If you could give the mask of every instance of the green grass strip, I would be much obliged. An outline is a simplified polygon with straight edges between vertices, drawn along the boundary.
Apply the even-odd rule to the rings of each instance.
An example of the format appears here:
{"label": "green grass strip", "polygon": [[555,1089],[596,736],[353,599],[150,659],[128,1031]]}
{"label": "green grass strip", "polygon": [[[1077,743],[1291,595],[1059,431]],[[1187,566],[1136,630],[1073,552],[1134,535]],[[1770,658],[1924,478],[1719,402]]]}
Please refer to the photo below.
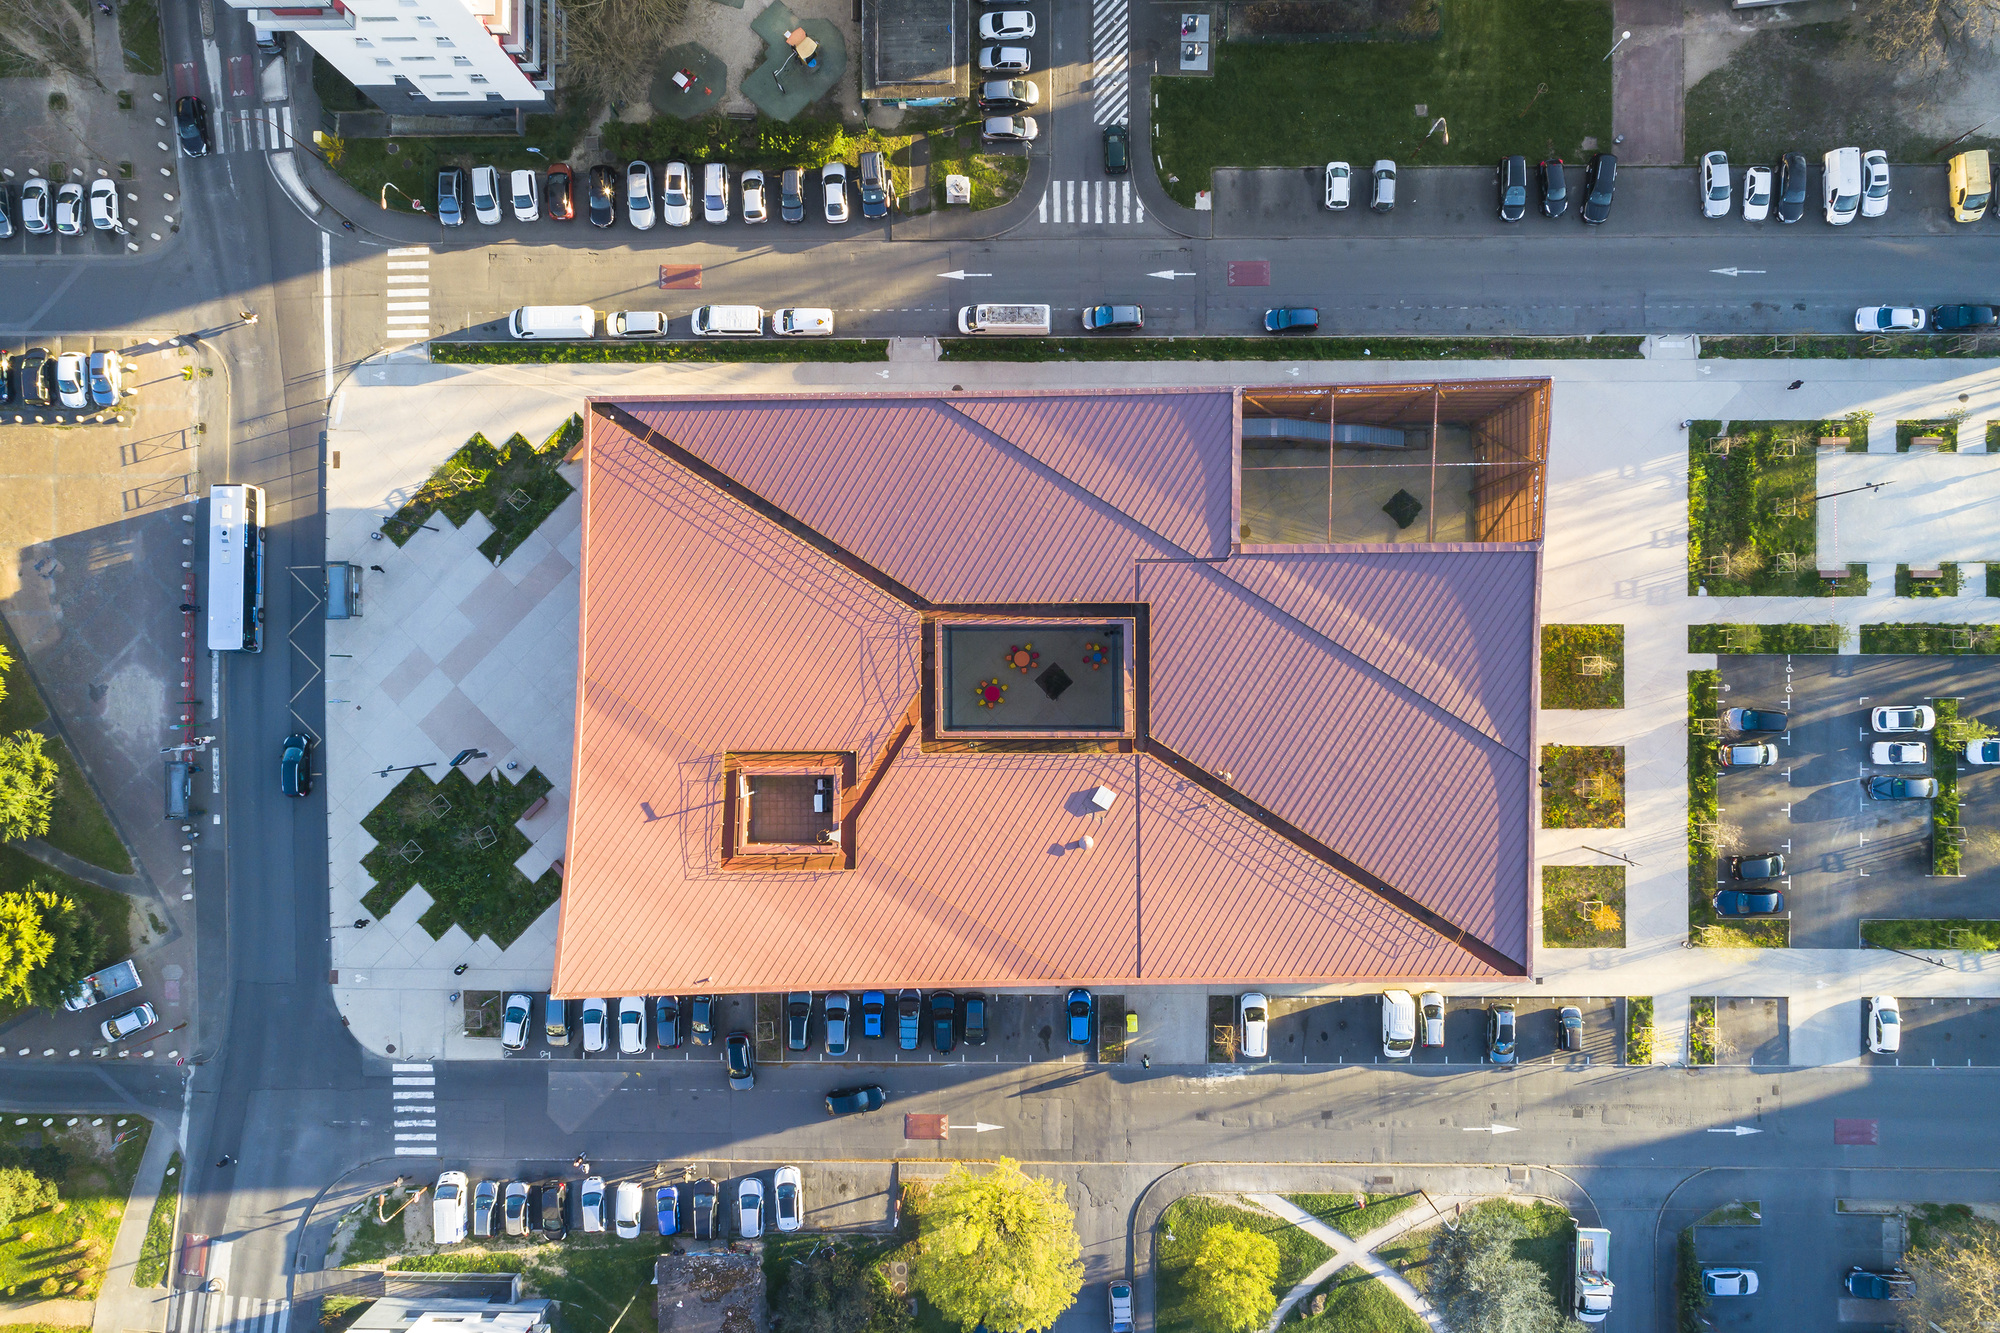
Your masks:
{"label": "green grass strip", "polygon": [[1871,345],[1868,335],[1786,336],[1703,336],[1700,340],[1700,357],[1722,359],[1926,359],[1953,358],[1991,359],[1996,353],[1983,339],[1944,335],[1896,336]]}
{"label": "green grass strip", "polygon": [[582,364],[635,362],[698,363],[878,362],[888,360],[887,340],[825,339],[790,339],[767,341],[640,342],[510,342],[500,343],[434,342],[429,345],[433,364]]}
{"label": "green grass strip", "polygon": [[1086,339],[1079,333],[1076,338],[949,338],[940,340],[940,360],[966,362],[1081,361],[1255,361],[1640,359],[1642,338],[1618,336],[1590,338],[1466,338],[1450,339],[1397,337],[1239,338],[1235,337]]}
{"label": "green grass strip", "polygon": [[1387,1224],[1419,1201],[1418,1194],[1367,1194],[1363,1205],[1357,1206],[1354,1193],[1332,1194],[1289,1194],[1282,1197],[1346,1236],[1359,1238]]}
{"label": "green grass strip", "polygon": [[1627,998],[1626,1064],[1630,1066],[1649,1065],[1653,1060],[1654,998],[1649,996]]}
{"label": "green grass strip", "polygon": [[2000,652],[2000,624],[1952,624],[1907,622],[1899,623],[1863,624],[1860,628],[1860,652],[1864,654],[1899,655],[1974,655]]}
{"label": "green grass strip", "polygon": [[1891,920],[1863,920],[1861,937],[1864,944],[1877,947],[1910,950],[1933,949],[1953,949],[1973,951],[2000,951],[2000,920],[1962,919],[1895,919]]}
{"label": "green grass strip", "polygon": [[49,736],[44,751],[57,762],[59,777],[58,791],[51,810],[50,826],[44,840],[55,848],[118,875],[132,874],[133,863],[82,769],[60,737]]}
{"label": "green grass strip", "polygon": [[1850,633],[1845,626],[1831,623],[1741,624],[1688,625],[1688,652],[1694,653],[1741,654],[1835,654]]}
{"label": "green grass strip", "polygon": [[180,1151],[175,1151],[171,1158],[154,1204],[133,1276],[133,1285],[142,1289],[159,1287],[163,1284],[171,1257],[184,1162]]}
{"label": "green grass strip", "polygon": [[117,22],[124,68],[127,72],[158,76],[165,68],[160,14],[156,0],[122,0],[118,10]]}

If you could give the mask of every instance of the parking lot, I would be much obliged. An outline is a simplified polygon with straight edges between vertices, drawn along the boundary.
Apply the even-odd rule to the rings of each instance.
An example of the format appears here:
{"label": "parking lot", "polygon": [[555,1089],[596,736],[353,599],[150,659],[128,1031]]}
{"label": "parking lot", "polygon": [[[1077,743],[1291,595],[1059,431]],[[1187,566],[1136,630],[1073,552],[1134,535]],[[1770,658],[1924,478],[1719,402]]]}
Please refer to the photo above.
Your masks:
{"label": "parking lot", "polygon": [[1767,739],[1778,745],[1779,761],[1775,766],[1725,770],[1719,775],[1718,794],[1725,856],[1782,852],[1787,858],[1786,896],[1794,947],[1857,948],[1861,921],[1870,918],[1982,918],[2000,915],[2000,791],[1993,769],[1960,766],[1961,824],[1968,830],[1962,879],[1930,877],[1929,800],[1871,800],[1863,780],[1880,772],[1905,777],[1929,777],[1930,765],[1879,768],[1870,762],[1869,709],[1886,705],[1919,705],[1939,697],[1959,697],[1961,717],[2000,721],[2000,664],[1974,656],[1877,657],[1752,655],[1721,657],[1724,707],[1790,708],[1791,729]]}
{"label": "parking lot", "polygon": [[1715,1001],[1715,1063],[1722,1065],[1789,1065],[1789,1031],[1788,1002],[1785,998],[1721,997]]}
{"label": "parking lot", "polygon": [[2000,1065],[2000,999],[1966,997],[1897,999],[1903,1030],[1898,1054],[1868,1054],[1866,1029],[1867,1009],[1865,1001],[1856,1005],[1857,1041],[1863,1064],[1949,1067]]}
{"label": "parking lot", "polygon": [[[1441,1047],[1419,1047],[1410,1061],[1391,1061],[1382,1054],[1380,995],[1315,998],[1272,998],[1266,1060],[1235,1059],[1237,1063],[1480,1065],[1486,1064],[1487,1001],[1477,997],[1445,997],[1445,1041]],[[1620,1057],[1622,999],[1549,997],[1509,1000],[1516,1012],[1517,1053],[1520,1063],[1545,1062],[1575,1066],[1615,1065]],[[1577,1053],[1557,1051],[1557,1013],[1567,1004],[1580,1008],[1583,1019],[1583,1048]],[[1237,996],[1211,996],[1212,1010],[1223,1000],[1233,1014]],[[1211,1059],[1235,1046],[1211,1042]]]}

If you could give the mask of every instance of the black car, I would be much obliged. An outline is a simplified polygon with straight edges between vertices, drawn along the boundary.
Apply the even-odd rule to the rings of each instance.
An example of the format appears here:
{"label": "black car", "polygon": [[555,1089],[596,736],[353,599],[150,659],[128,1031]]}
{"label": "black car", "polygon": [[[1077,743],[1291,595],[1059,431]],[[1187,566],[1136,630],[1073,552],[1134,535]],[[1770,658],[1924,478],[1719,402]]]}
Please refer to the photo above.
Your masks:
{"label": "black car", "polygon": [[1770,915],[1784,911],[1784,895],[1777,891],[1752,891],[1731,889],[1719,892],[1714,897],[1712,905],[1716,916],[1728,918]]}
{"label": "black car", "polygon": [[616,210],[617,173],[611,166],[601,164],[590,168],[588,210],[590,223],[596,227],[609,228],[615,223]]}
{"label": "black car", "polygon": [[956,1013],[956,996],[950,991],[934,991],[930,999],[934,1050],[940,1054],[948,1054],[954,1048],[954,1028]]}
{"label": "black car", "polygon": [[812,1008],[812,994],[808,992],[794,992],[787,995],[787,1046],[791,1052],[805,1052],[809,1046],[809,1031]]}
{"label": "black car", "polygon": [[191,159],[209,154],[210,144],[207,107],[199,97],[185,96],[178,99],[175,110],[176,133],[182,153]]}
{"label": "black car", "polygon": [[1785,858],[1782,854],[1774,853],[1755,857],[1732,856],[1729,860],[1731,876],[1736,881],[1756,881],[1783,878],[1786,872]]}
{"label": "black car", "polygon": [[716,1016],[713,997],[706,995],[694,995],[690,1003],[690,1038],[692,1045],[707,1046],[712,1044]]}
{"label": "black car", "polygon": [[537,1215],[531,1223],[549,1239],[562,1240],[566,1236],[568,1186],[563,1180],[544,1184],[534,1194]]}
{"label": "black car", "polygon": [[1562,216],[1568,207],[1568,198],[1564,162],[1561,158],[1543,159],[1539,164],[1539,174],[1542,211],[1546,217],[1553,219]]}
{"label": "black car", "polygon": [[310,763],[311,739],[303,733],[295,733],[284,738],[281,753],[281,794],[290,797],[305,797],[312,791]]}
{"label": "black car", "polygon": [[1901,1267],[1893,1267],[1885,1271],[1872,1271],[1856,1266],[1848,1271],[1843,1283],[1849,1295],[1863,1299],[1900,1301],[1914,1299],[1914,1281]]}
{"label": "black car", "polygon": [[693,1239],[703,1241],[716,1239],[716,1223],[719,1193],[717,1183],[712,1179],[703,1179],[694,1184],[691,1195],[691,1223]]}
{"label": "black car", "polygon": [[1528,180],[1525,156],[1516,155],[1501,159],[1497,175],[1499,196],[1498,211],[1502,222],[1517,222],[1524,218],[1528,201]]}
{"label": "black car", "polygon": [[1586,224],[1598,225],[1608,220],[1616,182],[1617,160],[1613,154],[1601,153],[1594,156],[1586,172],[1584,187],[1585,201],[1579,213]]}
{"label": "black car", "polygon": [[826,1096],[825,1103],[828,1115],[835,1116],[871,1112],[880,1108],[886,1100],[884,1090],[878,1086],[862,1087],[836,1090]]}
{"label": "black car", "polygon": [[1779,169],[1779,183],[1776,202],[1776,214],[1778,222],[1788,224],[1798,222],[1804,215],[1807,201],[1808,183],[1808,169],[1806,156],[1797,152],[1790,152],[1783,155]]}
{"label": "black car", "polygon": [[963,1002],[963,1039],[968,1046],[983,1046],[987,1040],[987,1000],[982,996],[976,993],[965,996]]}
{"label": "black car", "polygon": [[1774,710],[1747,708],[1726,709],[1724,720],[1729,729],[1742,734],[1779,733],[1788,730],[1790,724],[1788,714]]}
{"label": "black car", "polygon": [[1938,789],[1937,780],[1932,778],[1910,778],[1882,775],[1876,775],[1865,779],[1866,790],[1872,799],[1896,800],[1909,799],[1934,799]]}
{"label": "black car", "polygon": [[803,223],[806,212],[803,194],[803,171],[798,168],[787,168],[781,173],[780,188],[780,218],[787,223]]}
{"label": "black car", "polygon": [[11,239],[15,231],[13,219],[14,213],[13,195],[11,186],[4,182],[0,182],[0,240]]}
{"label": "black car", "polygon": [[1946,331],[1990,327],[2000,321],[2000,316],[1993,306],[1978,304],[1957,304],[1935,306],[1931,313],[1932,327],[1937,330]]}
{"label": "black car", "polygon": [[574,219],[573,192],[573,174],[568,164],[558,163],[550,167],[545,178],[543,194],[543,212],[549,219],[566,221]]}
{"label": "black car", "polygon": [[1123,124],[1114,124],[1106,127],[1103,133],[1103,145],[1104,167],[1106,174],[1115,176],[1127,174],[1129,170],[1129,128]]}
{"label": "black car", "polygon": [[1582,1049],[1583,1021],[1580,1009],[1574,1006],[1562,1006],[1558,1016],[1558,1050],[1574,1052]]}
{"label": "black car", "polygon": [[751,1039],[748,1033],[736,1030],[726,1038],[724,1056],[729,1084],[732,1090],[747,1091],[754,1087],[753,1057]]}
{"label": "black car", "polygon": [[678,998],[674,996],[660,996],[655,998],[654,1021],[657,1047],[661,1049],[677,1048],[683,1043],[680,1025],[680,1009]]}
{"label": "black car", "polygon": [[14,360],[15,398],[25,406],[48,406],[53,400],[54,361],[48,349],[41,347],[30,347]]}
{"label": "black car", "polygon": [[7,403],[14,399],[13,358],[9,353],[0,352],[0,403]]}

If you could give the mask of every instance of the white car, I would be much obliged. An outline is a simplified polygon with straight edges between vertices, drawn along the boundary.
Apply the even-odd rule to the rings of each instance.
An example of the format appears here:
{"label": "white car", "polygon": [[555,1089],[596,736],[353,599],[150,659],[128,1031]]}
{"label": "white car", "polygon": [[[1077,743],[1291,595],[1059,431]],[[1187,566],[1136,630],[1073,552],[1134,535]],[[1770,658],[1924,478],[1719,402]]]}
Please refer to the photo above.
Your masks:
{"label": "white car", "polygon": [[1426,1048],[1442,1047],[1445,1042],[1445,1002],[1442,994],[1434,991],[1422,993],[1419,998],[1421,1022],[1421,1045]]}
{"label": "white car", "polygon": [[1018,40],[1034,37],[1036,30],[1035,17],[1030,11],[1011,10],[985,13],[981,16],[979,26],[980,40],[990,42]]}
{"label": "white car", "polygon": [[115,1042],[150,1028],[157,1022],[157,1013],[149,1003],[143,1003],[100,1024],[100,1033],[105,1042]]}
{"label": "white car", "polygon": [[592,1175],[583,1180],[579,1194],[579,1212],[582,1230],[586,1233],[601,1233],[605,1230],[604,1211],[604,1183],[601,1177]]}
{"label": "white car", "polygon": [[979,67],[982,73],[1018,76],[1032,72],[1032,60],[1028,48],[1015,46],[987,46],[981,48],[979,54]]}
{"label": "white car", "polygon": [[1769,743],[1738,743],[1719,746],[1717,756],[1720,767],[1772,766],[1778,762],[1779,754],[1777,745]]}
{"label": "white car", "polygon": [[704,221],[713,224],[727,223],[730,216],[730,186],[727,165],[719,163],[708,163],[704,169],[703,206]]}
{"label": "white car", "polygon": [[530,1187],[525,1181],[512,1181],[506,1186],[502,1211],[504,1234],[512,1236],[526,1235]]}
{"label": "white car", "polygon": [[761,1179],[755,1176],[744,1177],[739,1184],[737,1195],[738,1209],[738,1234],[744,1238],[757,1238],[763,1235],[764,1189]]}
{"label": "white car", "polygon": [[1263,1059],[1268,1057],[1268,1002],[1263,994],[1249,991],[1239,997],[1239,1016],[1242,1056],[1251,1059]]}
{"label": "white car", "polygon": [[80,409],[90,404],[86,376],[86,357],[80,353],[64,353],[55,359],[55,380],[59,403],[63,408]]}
{"label": "white car", "polygon": [[503,1014],[501,1041],[503,1049],[517,1051],[525,1048],[529,1020],[532,1008],[532,997],[523,993],[514,993],[507,997]]}
{"label": "white car", "polygon": [[618,1020],[618,1047],[621,1054],[642,1054],[645,1046],[645,1001],[643,996],[628,996],[621,999]]}
{"label": "white car", "polygon": [[1927,313],[1923,308],[1883,306],[1861,307],[1857,310],[1855,325],[1857,331],[1867,333],[1894,331],[1922,331],[1926,325]]}
{"label": "white car", "polygon": [[23,229],[30,234],[47,234],[51,230],[50,211],[51,187],[45,178],[32,178],[23,184],[21,194],[21,213]]}
{"label": "white car", "polygon": [[1967,742],[1963,755],[1967,763],[1976,766],[1986,766],[2000,764],[2000,740],[1986,739]]}
{"label": "white car", "polygon": [[619,338],[657,337],[664,336],[667,331],[670,317],[664,312],[654,311],[624,311],[611,313],[606,320],[606,329],[609,336]]}
{"label": "white car", "polygon": [[1731,211],[1731,187],[1727,155],[1720,151],[1710,151],[1703,155],[1700,171],[1700,183],[1702,215],[1710,219],[1724,217]]}
{"label": "white car", "polygon": [[1883,706],[1873,709],[1871,715],[1871,728],[1877,734],[1898,734],[1930,732],[1936,726],[1935,711],[1930,706],[1918,705],[1914,706]]}
{"label": "white car", "polygon": [[1868,1045],[1871,1053],[1897,1053],[1900,1048],[1900,1016],[1897,1002],[1892,996],[1878,995],[1868,1000]]}
{"label": "white car", "polygon": [[617,1187],[614,1198],[614,1231],[619,1238],[637,1238],[640,1232],[640,1213],[643,1191],[635,1181],[623,1181]]}
{"label": "white car", "polygon": [[1407,1059],[1412,1056],[1416,1037],[1416,1012],[1414,999],[1407,990],[1395,989],[1383,992],[1381,1002],[1382,1043],[1384,1056],[1390,1059]]}
{"label": "white car", "polygon": [[681,227],[690,225],[692,220],[692,206],[690,200],[690,174],[686,163],[674,161],[666,164],[662,185],[663,220],[670,226]]}
{"label": "white car", "polygon": [[95,229],[123,234],[125,230],[119,218],[119,198],[116,184],[107,178],[93,181],[89,189],[88,207],[91,224]]}
{"label": "white car", "polygon": [[[850,1040],[850,998],[845,992],[832,992],[826,995],[823,1008],[826,1034],[826,1055],[839,1057],[847,1054]],[[786,312],[775,312],[773,319],[773,329],[777,332],[778,316]]]}
{"label": "white car", "polygon": [[73,182],[60,185],[56,191],[55,218],[55,229],[58,234],[69,236],[82,235],[83,229],[84,190],[82,186]]}
{"label": "white car", "polygon": [[607,1003],[604,998],[588,998],[583,1002],[581,1021],[583,1036],[583,1048],[586,1053],[601,1052],[606,1049],[608,1034]]}
{"label": "white car", "polygon": [[1865,152],[1862,157],[1863,181],[1861,211],[1862,217],[1881,217],[1887,212],[1891,191],[1890,161],[1885,151],[1877,149]]}
{"label": "white car", "polygon": [[788,1165],[778,1169],[774,1174],[775,1195],[774,1218],[777,1229],[781,1232],[798,1231],[802,1225],[803,1203],[801,1175],[797,1167]]}
{"label": "white car", "polygon": [[517,169],[511,172],[510,181],[511,206],[515,220],[521,222],[533,222],[539,220],[540,214],[537,175],[532,169]]}
{"label": "white car", "polygon": [[1344,161],[1327,162],[1324,177],[1324,207],[1330,210],[1342,210],[1348,208],[1351,202],[1351,165]]}
{"label": "white car", "polygon": [[983,122],[981,138],[987,142],[1031,142],[1038,138],[1039,128],[1037,119],[1027,116],[987,117]]}
{"label": "white car", "polygon": [[841,224],[847,222],[850,216],[846,195],[847,172],[844,164],[839,162],[829,162],[822,167],[821,176],[825,220],[830,224]]}
{"label": "white car", "polygon": [[1742,216],[1745,221],[1765,221],[1769,218],[1772,194],[1773,172],[1769,167],[1756,166],[1746,169],[1743,182],[1743,207]]}
{"label": "white car", "polygon": [[469,1178],[465,1172],[456,1170],[443,1172],[438,1179],[433,1195],[433,1221],[434,1243],[440,1245],[455,1244],[463,1241],[467,1234]]}
{"label": "white car", "polygon": [[490,166],[476,166],[471,170],[470,189],[474,214],[481,224],[496,225],[502,221],[499,182],[497,170]]}
{"label": "white car", "polygon": [[772,311],[770,322],[771,334],[782,336],[831,336],[835,330],[832,308],[786,307]]}
{"label": "white car", "polygon": [[[649,230],[655,225],[656,217],[653,195],[653,174],[650,164],[642,160],[634,160],[628,164],[626,172],[626,187],[628,218],[634,229]],[[670,180],[674,164],[669,164],[668,172]]]}
{"label": "white car", "polygon": [[1758,1277],[1754,1271],[1737,1268],[1711,1268],[1702,1270],[1702,1285],[1704,1294],[1713,1297],[1730,1297],[1754,1295],[1758,1289]]}
{"label": "white car", "polygon": [[1878,765],[1910,765],[1926,763],[1928,758],[1927,744],[1923,742],[1877,742],[1871,748],[1871,761]]}
{"label": "white car", "polygon": [[750,168],[743,172],[740,180],[742,220],[747,224],[767,223],[769,215],[765,173],[759,168]]}

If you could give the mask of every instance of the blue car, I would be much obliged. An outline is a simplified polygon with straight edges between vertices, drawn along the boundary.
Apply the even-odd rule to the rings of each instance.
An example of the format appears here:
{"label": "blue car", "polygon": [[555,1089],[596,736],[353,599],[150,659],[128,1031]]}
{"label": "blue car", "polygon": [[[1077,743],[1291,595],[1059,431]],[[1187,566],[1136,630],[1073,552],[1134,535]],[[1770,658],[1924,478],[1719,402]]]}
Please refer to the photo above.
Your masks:
{"label": "blue car", "polygon": [[1270,308],[1264,314],[1264,326],[1267,332],[1304,332],[1316,330],[1319,324],[1319,311],[1315,308]]}
{"label": "blue car", "polygon": [[1094,999],[1090,990],[1079,988],[1070,991],[1066,997],[1067,1039],[1074,1045],[1088,1045],[1092,1038],[1094,1015]]}
{"label": "blue car", "polygon": [[865,1038],[880,1039],[884,1034],[884,1017],[886,1009],[886,997],[883,991],[871,990],[863,993],[861,1000],[861,1035]]}
{"label": "blue car", "polygon": [[922,995],[919,989],[904,989],[899,992],[897,1001],[898,1021],[898,1043],[901,1050],[914,1051],[918,1048],[922,1019]]}
{"label": "blue car", "polygon": [[678,1189],[674,1186],[661,1186],[656,1191],[656,1214],[658,1233],[663,1236],[678,1234]]}
{"label": "blue car", "polygon": [[1713,904],[1715,913],[1720,917],[1747,917],[1774,914],[1784,911],[1784,894],[1778,891],[1751,891],[1731,889],[1716,893]]}

